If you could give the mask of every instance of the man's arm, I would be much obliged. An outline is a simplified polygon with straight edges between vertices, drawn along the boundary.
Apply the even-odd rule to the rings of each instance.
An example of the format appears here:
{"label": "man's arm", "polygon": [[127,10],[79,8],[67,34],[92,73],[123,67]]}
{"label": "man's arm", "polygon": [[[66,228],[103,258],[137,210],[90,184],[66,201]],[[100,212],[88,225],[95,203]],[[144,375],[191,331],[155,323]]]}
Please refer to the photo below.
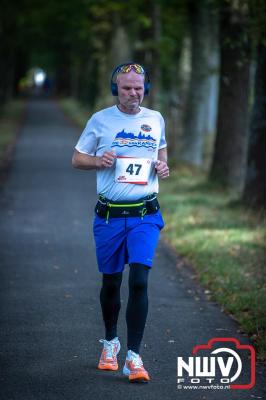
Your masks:
{"label": "man's arm", "polygon": [[113,164],[115,160],[115,153],[111,152],[106,152],[101,156],[92,156],[82,153],[81,153],[76,150],[75,149],[72,159],[72,166],[75,168],[87,170],[94,169],[108,168],[112,167]]}
{"label": "man's arm", "polygon": [[158,161],[157,161],[155,166],[158,176],[162,179],[169,177],[169,168],[167,164],[167,148],[163,148],[158,151]]}
{"label": "man's arm", "polygon": [[167,153],[167,149],[166,147],[161,149],[158,152],[158,160],[163,161],[166,163],[167,163],[167,158],[168,160]]}

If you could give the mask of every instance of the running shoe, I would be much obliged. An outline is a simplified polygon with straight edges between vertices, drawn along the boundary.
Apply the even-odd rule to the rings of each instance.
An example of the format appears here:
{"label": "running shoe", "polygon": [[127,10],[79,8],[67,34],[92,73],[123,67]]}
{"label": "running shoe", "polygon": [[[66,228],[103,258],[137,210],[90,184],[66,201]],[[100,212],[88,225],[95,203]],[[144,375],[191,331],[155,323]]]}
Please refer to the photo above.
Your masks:
{"label": "running shoe", "polygon": [[127,353],[127,355],[125,363],[123,370],[123,374],[129,377],[130,382],[146,382],[150,380],[150,378],[147,371],[145,370],[141,357],[133,351],[129,350]]}
{"label": "running shoe", "polygon": [[117,355],[119,352],[121,347],[120,344],[118,337],[116,337],[110,341],[104,340],[106,339],[101,339],[100,342],[103,343],[104,347],[103,348],[98,366],[98,369],[105,370],[114,370],[112,371],[118,370]]}

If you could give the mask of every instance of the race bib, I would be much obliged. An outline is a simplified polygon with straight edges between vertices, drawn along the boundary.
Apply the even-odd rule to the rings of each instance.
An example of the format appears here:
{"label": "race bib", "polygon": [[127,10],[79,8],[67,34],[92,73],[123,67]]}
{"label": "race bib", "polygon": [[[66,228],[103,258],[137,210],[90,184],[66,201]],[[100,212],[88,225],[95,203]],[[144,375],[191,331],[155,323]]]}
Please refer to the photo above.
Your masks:
{"label": "race bib", "polygon": [[117,157],[116,162],[115,178],[115,182],[122,183],[136,184],[140,184],[144,185],[148,184],[148,180],[150,173],[152,160],[144,158],[122,157]]}

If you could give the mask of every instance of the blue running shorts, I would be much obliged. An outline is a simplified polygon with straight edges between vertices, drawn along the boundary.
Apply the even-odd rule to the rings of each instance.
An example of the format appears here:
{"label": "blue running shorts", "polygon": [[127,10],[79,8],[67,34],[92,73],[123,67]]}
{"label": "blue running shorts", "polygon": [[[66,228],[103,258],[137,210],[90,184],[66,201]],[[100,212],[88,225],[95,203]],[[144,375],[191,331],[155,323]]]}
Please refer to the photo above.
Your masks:
{"label": "blue running shorts", "polygon": [[101,218],[96,214],[93,226],[94,236],[96,247],[96,253],[99,271],[106,274],[111,274],[123,271],[125,264],[140,263],[152,267],[153,259],[161,230],[164,226],[164,222],[160,211],[153,214],[145,215],[143,219],[140,217],[134,217],[110,218],[107,224],[105,218]]}

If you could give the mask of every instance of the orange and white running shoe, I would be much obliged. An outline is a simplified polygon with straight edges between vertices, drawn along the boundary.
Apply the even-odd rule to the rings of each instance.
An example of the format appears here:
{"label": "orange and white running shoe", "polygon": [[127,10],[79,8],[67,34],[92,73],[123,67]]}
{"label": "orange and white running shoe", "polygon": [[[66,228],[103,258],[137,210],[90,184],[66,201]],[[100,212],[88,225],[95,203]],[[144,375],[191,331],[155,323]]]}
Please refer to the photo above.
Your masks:
{"label": "orange and white running shoe", "polygon": [[119,352],[121,347],[120,344],[118,337],[116,337],[110,341],[104,340],[106,339],[101,339],[100,342],[104,344],[104,348],[103,348],[98,366],[98,369],[105,370],[114,370],[112,371],[118,370],[117,355]]}
{"label": "orange and white running shoe", "polygon": [[130,382],[146,382],[150,380],[148,373],[145,369],[141,358],[138,354],[130,350],[127,353],[127,355],[125,363],[123,370],[123,374],[129,377]]}

